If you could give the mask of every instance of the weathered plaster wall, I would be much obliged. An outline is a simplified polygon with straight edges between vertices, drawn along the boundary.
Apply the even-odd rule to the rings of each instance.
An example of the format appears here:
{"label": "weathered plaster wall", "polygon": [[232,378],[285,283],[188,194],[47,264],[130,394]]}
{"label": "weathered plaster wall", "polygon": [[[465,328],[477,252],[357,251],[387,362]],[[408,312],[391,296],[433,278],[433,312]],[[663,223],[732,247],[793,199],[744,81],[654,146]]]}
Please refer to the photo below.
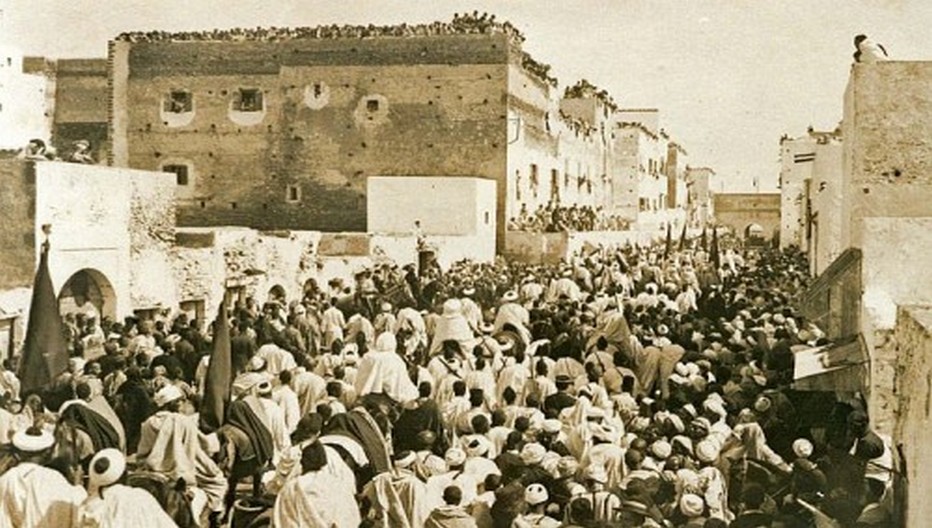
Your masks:
{"label": "weathered plaster wall", "polygon": [[850,226],[845,226],[844,238],[848,245],[859,247],[862,242],[862,220],[869,217],[932,217],[932,142],[928,141],[932,128],[932,62],[889,61],[873,64],[853,64],[845,98],[845,110],[843,122],[844,152],[844,167],[845,209],[851,216]]}
{"label": "weathered plaster wall", "polygon": [[411,235],[415,221],[420,220],[422,233],[426,235],[479,235],[488,237],[494,241],[496,230],[496,181],[475,178],[450,177],[369,177],[368,184],[367,216],[368,220],[367,232],[376,234]]}
{"label": "weathered plaster wall", "polygon": [[36,228],[35,217],[35,178],[34,163],[15,159],[0,159],[0,211],[3,211],[3,220],[0,224],[0,247],[4,248],[0,255],[0,291],[14,288],[31,287],[35,271],[35,232]]}
{"label": "weathered plaster wall", "polygon": [[895,333],[898,350],[894,391],[898,403],[896,420],[893,437],[895,445],[901,446],[909,485],[906,512],[906,526],[919,528],[927,525],[932,512],[932,501],[927,500],[932,492],[932,476],[928,470],[932,465],[932,450],[928,449],[929,430],[932,425],[929,414],[932,409],[932,308],[925,306],[906,306],[899,309]]}
{"label": "weathered plaster wall", "polygon": [[809,241],[809,256],[811,273],[816,276],[837,258],[845,248],[842,244],[844,227],[842,223],[849,220],[842,210],[843,201],[842,172],[843,146],[839,141],[833,141],[816,146],[816,158],[814,164],[811,183],[809,187],[809,196],[813,216],[812,236]]}

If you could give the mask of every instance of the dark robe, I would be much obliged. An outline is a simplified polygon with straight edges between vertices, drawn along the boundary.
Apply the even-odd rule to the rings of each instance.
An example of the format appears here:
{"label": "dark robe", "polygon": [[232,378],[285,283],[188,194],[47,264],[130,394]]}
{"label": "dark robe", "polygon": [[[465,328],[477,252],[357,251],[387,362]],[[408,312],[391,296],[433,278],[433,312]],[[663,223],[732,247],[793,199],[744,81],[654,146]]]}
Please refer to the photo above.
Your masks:
{"label": "dark robe", "polygon": [[226,425],[232,426],[238,429],[248,437],[251,443],[253,452],[241,451],[244,455],[254,454],[257,463],[260,467],[271,461],[274,450],[274,446],[271,433],[265,425],[257,412],[261,404],[257,402],[250,402],[249,399],[255,397],[248,397],[231,402],[228,409]]}
{"label": "dark robe", "polygon": [[96,452],[106,448],[120,448],[120,439],[119,434],[112,424],[100,414],[85,405],[73,404],[68,406],[61,415],[60,420],[70,422],[77,428],[86,433],[93,443]]}
{"label": "dark robe", "polygon": [[408,450],[415,451],[421,449],[417,442],[417,434],[426,430],[432,431],[436,437],[436,441],[433,447],[434,454],[442,455],[446,451],[447,445],[442,414],[436,402],[427,398],[419,398],[414,407],[403,409],[398,419],[394,424],[393,437],[394,450],[396,453]]}

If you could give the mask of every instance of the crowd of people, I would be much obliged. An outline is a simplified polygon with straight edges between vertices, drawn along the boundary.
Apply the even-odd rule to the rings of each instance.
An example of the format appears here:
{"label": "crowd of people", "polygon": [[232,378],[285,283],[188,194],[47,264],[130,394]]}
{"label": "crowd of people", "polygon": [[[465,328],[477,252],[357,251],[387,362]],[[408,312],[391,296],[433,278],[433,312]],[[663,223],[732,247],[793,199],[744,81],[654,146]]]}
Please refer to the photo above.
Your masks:
{"label": "crowd of people", "polygon": [[[0,373],[0,440],[7,452],[0,459],[0,527],[214,526],[269,523],[281,527],[489,528],[558,527],[806,527],[816,518],[844,527],[892,526],[890,449],[872,430],[861,400],[792,391],[794,350],[827,343],[822,333],[793,307],[807,280],[805,258],[795,251],[710,255],[698,250],[629,247],[597,250],[558,266],[462,262],[445,271],[383,265],[359,274],[351,287],[335,279],[287,302],[242,302],[208,332],[184,317],[100,322],[94,313],[66,321],[71,358],[68,370],[43,392],[22,394],[11,364]],[[223,411],[216,414],[212,373],[228,362],[233,375]],[[229,327],[229,359],[217,352]]]}
{"label": "crowd of people", "polygon": [[60,157],[58,150],[41,139],[32,139],[19,153],[20,157],[28,160],[39,161],[65,161],[73,163],[90,164],[96,163],[91,150],[91,143],[87,140],[82,139],[73,141],[64,158]]}
{"label": "crowd of people", "polygon": [[564,206],[551,202],[546,205],[541,205],[531,214],[523,203],[518,216],[510,219],[508,223],[508,230],[513,231],[538,232],[593,231],[608,230],[626,230],[630,228],[630,221],[618,215],[611,215],[606,213],[601,206],[578,205]]}
{"label": "crowd of people", "polygon": [[165,31],[123,32],[115,40],[133,42],[235,41],[279,41],[297,39],[327,39],[430,36],[443,35],[503,33],[518,43],[525,41],[522,33],[510,23],[497,21],[495,15],[475,11],[471,13],[455,14],[450,22],[437,21],[426,24],[403,24],[386,26],[372,25],[326,25],[314,27],[296,27],[288,28],[270,27],[219,29],[203,31],[169,32]]}

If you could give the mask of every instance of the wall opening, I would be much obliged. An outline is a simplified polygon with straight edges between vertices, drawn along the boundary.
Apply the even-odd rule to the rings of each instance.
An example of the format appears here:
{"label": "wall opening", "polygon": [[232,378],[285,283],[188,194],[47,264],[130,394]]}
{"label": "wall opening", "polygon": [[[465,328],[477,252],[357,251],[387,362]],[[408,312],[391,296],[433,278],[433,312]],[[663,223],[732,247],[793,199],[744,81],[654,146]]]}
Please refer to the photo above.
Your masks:
{"label": "wall opening", "polygon": [[242,88],[238,90],[234,102],[233,109],[240,112],[262,112],[264,109],[264,99],[261,90],[254,88]]}
{"label": "wall opening", "polygon": [[286,188],[286,202],[291,203],[297,203],[301,201],[301,188],[297,185],[288,185]]}
{"label": "wall opening", "polygon": [[188,166],[183,164],[167,164],[162,167],[162,172],[174,173],[176,176],[176,184],[180,186],[188,186],[190,183],[190,171]]}
{"label": "wall opening", "polygon": [[80,313],[93,316],[98,319],[105,317],[115,320],[117,313],[117,301],[116,294],[109,279],[100,271],[89,268],[85,268],[74,273],[65,283],[58,296],[60,314],[64,315]]}
{"label": "wall opening", "polygon": [[163,101],[163,109],[165,112],[177,114],[191,112],[193,111],[193,94],[190,92],[182,90],[172,90]]}

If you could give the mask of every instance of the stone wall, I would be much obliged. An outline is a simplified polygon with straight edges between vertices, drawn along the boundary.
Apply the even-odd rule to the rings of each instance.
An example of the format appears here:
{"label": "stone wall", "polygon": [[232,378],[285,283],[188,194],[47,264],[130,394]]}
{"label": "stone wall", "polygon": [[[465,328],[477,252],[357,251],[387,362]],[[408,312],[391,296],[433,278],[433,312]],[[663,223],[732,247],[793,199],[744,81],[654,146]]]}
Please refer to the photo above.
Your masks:
{"label": "stone wall", "polygon": [[731,227],[739,237],[744,237],[746,228],[752,224],[760,225],[763,229],[763,236],[768,239],[779,233],[781,214],[781,195],[776,193],[762,193],[752,194],[731,193],[725,194],[714,194],[714,212],[716,223],[721,226]]}
{"label": "stone wall", "polygon": [[817,279],[813,281],[800,301],[800,308],[804,316],[822,329],[831,340],[853,336],[861,332],[861,299],[862,255],[860,250],[852,248],[846,251],[821,274]]}
{"label": "stone wall", "polygon": [[[115,163],[154,170],[183,163],[189,166],[188,188],[179,188],[181,225],[242,225],[252,227],[363,231],[366,225],[365,197],[367,176],[439,174],[503,179],[506,135],[506,64],[510,57],[504,35],[459,36],[362,40],[298,40],[287,42],[209,42],[135,44],[119,43],[112,45]],[[164,113],[162,103],[172,89],[191,92],[194,106],[186,120]],[[231,109],[239,88],[259,89],[263,99],[263,111],[244,116]]]}
{"label": "stone wall", "polygon": [[4,250],[0,254],[0,291],[16,288],[31,287],[35,271],[35,232],[37,227],[35,220],[35,163],[16,159],[5,159],[0,161],[0,211],[3,211],[3,220],[0,224],[0,246]]}
{"label": "stone wall", "polygon": [[812,231],[809,240],[809,256],[811,272],[815,277],[837,258],[845,248],[842,244],[843,222],[847,222],[847,216],[842,214],[843,189],[842,184],[842,169],[843,147],[837,140],[817,145],[811,183],[809,187],[809,198],[813,216]]}
{"label": "stone wall", "polygon": [[67,152],[71,147],[72,142],[81,139],[90,141],[94,158],[101,161],[106,161],[109,149],[107,139],[108,101],[108,65],[106,59],[60,59],[55,62],[53,77],[55,90],[52,126],[52,141]]}
{"label": "stone wall", "polygon": [[932,308],[925,306],[906,306],[899,308],[895,333],[895,339],[898,345],[894,391],[898,403],[893,437],[895,445],[899,447],[904,458],[901,467],[905,469],[908,489],[904,526],[917,528],[926,526],[932,513],[932,503],[928,499],[932,491],[932,474],[926,469],[932,466],[932,451],[927,448],[928,436],[932,422],[930,418],[932,410]]}
{"label": "stone wall", "polygon": [[844,186],[847,190],[844,209],[851,219],[844,235],[846,245],[860,247],[863,219],[869,217],[932,217],[932,141],[927,140],[932,134],[932,92],[928,89],[932,78],[932,62],[887,61],[877,64],[853,64],[845,98],[843,126],[844,148]]}

